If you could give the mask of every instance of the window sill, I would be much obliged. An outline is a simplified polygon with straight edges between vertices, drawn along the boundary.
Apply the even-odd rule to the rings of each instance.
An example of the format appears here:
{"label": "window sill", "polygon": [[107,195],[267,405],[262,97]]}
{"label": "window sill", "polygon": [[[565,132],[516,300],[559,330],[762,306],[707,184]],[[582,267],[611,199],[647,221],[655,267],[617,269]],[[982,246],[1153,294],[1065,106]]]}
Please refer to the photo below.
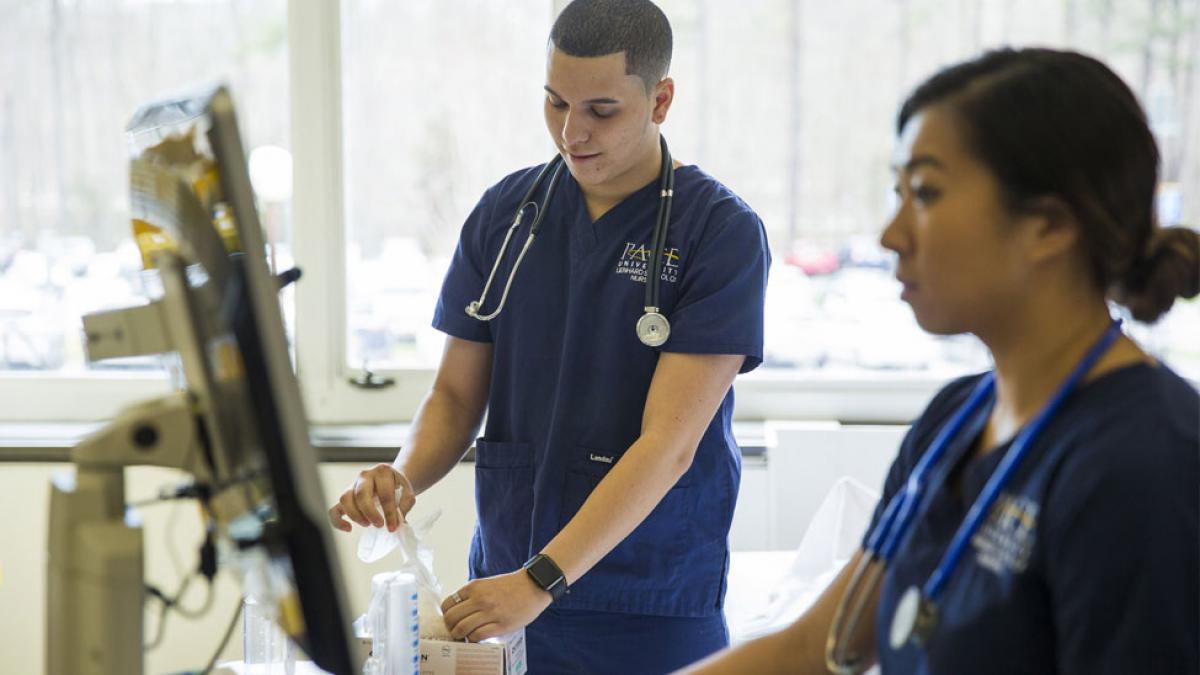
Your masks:
{"label": "window sill", "polygon": [[[409,425],[404,423],[368,425],[313,425],[310,436],[320,462],[357,463],[390,462],[408,433]],[[68,462],[71,448],[88,435],[102,427],[103,423],[83,423],[77,422],[37,423],[0,423],[0,463],[27,463]],[[766,455],[766,432],[764,423],[735,423],[734,432],[745,459],[761,459]],[[474,462],[473,448],[463,458],[464,462]]]}

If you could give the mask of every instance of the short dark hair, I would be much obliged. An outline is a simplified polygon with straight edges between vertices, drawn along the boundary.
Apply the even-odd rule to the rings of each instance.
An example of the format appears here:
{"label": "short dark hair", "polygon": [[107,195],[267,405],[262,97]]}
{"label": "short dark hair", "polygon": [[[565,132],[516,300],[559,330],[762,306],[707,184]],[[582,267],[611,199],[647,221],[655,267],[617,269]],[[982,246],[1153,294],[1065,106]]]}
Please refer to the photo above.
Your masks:
{"label": "short dark hair", "polygon": [[1114,300],[1127,307],[1138,321],[1153,322],[1170,309],[1176,297],[1194,297],[1200,290],[1200,234],[1186,227],[1159,227],[1154,206],[1160,154],[1144,113],[1132,91],[1114,72],[1098,60],[1076,52],[1031,48],[995,50],[941,71],[916,88],[902,106],[897,119],[897,134],[922,108],[943,103],[965,124],[968,147],[997,177],[1009,206],[1018,209],[1033,198],[1052,195],[1064,201],[1080,224],[1082,241],[1097,283]]}
{"label": "short dark hair", "polygon": [[572,0],[558,16],[551,29],[550,40],[555,48],[569,55],[579,57],[595,57],[618,53],[625,53],[626,73],[640,76],[648,93],[667,75],[672,55],[673,39],[670,23],[660,8],[648,0]]}

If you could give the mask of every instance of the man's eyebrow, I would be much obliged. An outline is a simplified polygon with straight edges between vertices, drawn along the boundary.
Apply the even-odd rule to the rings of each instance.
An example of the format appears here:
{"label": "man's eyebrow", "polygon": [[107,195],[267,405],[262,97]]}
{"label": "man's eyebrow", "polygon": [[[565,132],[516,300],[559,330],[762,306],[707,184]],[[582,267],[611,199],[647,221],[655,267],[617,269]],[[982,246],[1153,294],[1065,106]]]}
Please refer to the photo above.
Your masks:
{"label": "man's eyebrow", "polygon": [[[619,100],[611,98],[601,97],[603,98],[597,98],[589,99],[583,102],[584,105],[605,105],[620,104]],[[547,85],[544,88],[546,92],[561,100],[564,98]]]}

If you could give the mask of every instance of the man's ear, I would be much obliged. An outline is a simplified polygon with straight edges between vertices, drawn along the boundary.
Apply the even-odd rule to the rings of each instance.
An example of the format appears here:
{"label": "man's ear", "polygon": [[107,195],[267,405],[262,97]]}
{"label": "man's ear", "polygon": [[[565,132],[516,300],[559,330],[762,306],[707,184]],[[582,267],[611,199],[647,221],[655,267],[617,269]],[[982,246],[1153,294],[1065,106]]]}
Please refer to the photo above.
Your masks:
{"label": "man's ear", "polygon": [[673,79],[668,76],[657,83],[652,93],[653,100],[652,119],[653,122],[660,125],[664,123],[673,100],[675,91]]}
{"label": "man's ear", "polygon": [[1023,206],[1021,220],[1025,230],[1026,248],[1031,262],[1042,262],[1070,254],[1078,245],[1081,238],[1081,226],[1072,208],[1058,196],[1048,195],[1031,199]]}

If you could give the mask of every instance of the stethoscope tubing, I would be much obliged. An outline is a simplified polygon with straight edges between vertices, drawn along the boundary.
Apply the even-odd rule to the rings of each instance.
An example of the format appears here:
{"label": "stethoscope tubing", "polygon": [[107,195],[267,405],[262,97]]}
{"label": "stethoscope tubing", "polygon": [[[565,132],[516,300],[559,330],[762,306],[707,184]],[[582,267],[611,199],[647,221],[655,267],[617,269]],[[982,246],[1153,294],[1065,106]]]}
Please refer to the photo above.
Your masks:
{"label": "stethoscope tubing", "polygon": [[867,545],[868,550],[876,554],[883,563],[890,562],[917,512],[917,507],[925,490],[928,477],[932,470],[940,461],[971,415],[994,390],[994,374],[989,372],[976,387],[966,404],[959,409],[949,423],[941,430],[931,446],[931,450],[923,455],[906,482],[904,490],[891,500],[879,525],[872,533]]}
{"label": "stethoscope tubing", "polygon": [[[853,635],[868,600],[890,562],[903,542],[919,510],[918,505],[933,493],[928,491],[928,477],[968,420],[995,390],[994,372],[989,372],[976,386],[972,394],[935,438],[930,447],[908,477],[903,490],[894,496],[869,536],[859,563],[854,570],[835,614],[826,643],[826,666],[835,673],[861,673],[862,660],[846,653],[845,628]],[[1121,320],[1115,320],[1072,371],[1029,424],[1021,430],[969,510],[941,561],[921,588],[922,599],[933,607],[957,568],[967,546],[1039,436],[1079,383],[1121,335]]]}
{"label": "stethoscope tubing", "polygon": [[[525,194],[501,245],[478,300],[469,303],[465,311],[471,317],[481,321],[490,321],[499,315],[505,305],[517,271],[539,231],[558,184],[563,165],[562,154],[558,154],[542,168]],[[673,161],[664,137],[660,135],[661,163],[659,178],[659,200],[653,235],[651,258],[647,272],[645,299],[645,319],[656,319],[662,327],[660,341],[646,343],[655,346],[661,343],[669,333],[669,322],[659,314],[662,269],[674,190],[674,172]],[[530,231],[508,275],[499,303],[493,312],[486,314],[480,313],[513,237],[520,227],[525,209],[532,206],[536,214]],[[550,173],[549,184],[540,206],[532,197],[546,179]]]}
{"label": "stethoscope tubing", "polygon": [[974,502],[965,519],[963,526],[956,532],[942,565],[935,569],[923,589],[926,598],[935,601],[953,574],[970,540],[981,526],[985,518],[1007,484],[1033,446],[1033,442],[1041,433],[1080,381],[1115,341],[1121,333],[1119,321],[1115,321],[1061,385],[1051,399],[1026,427],[1017,435],[1011,447],[985,485],[981,497]]}
{"label": "stethoscope tubing", "polygon": [[646,312],[658,312],[660,306],[660,292],[662,267],[666,244],[666,239],[673,197],[674,179],[673,161],[664,137],[660,136],[660,145],[662,159],[659,184],[660,196],[655,223],[651,268],[647,283],[645,299]]}
{"label": "stethoscope tubing", "polygon": [[[553,172],[542,205],[548,205],[556,189],[563,165],[562,155],[557,155],[544,166],[522,198],[521,203],[506,234],[483,289],[479,300],[469,304],[466,311],[468,315],[481,321],[490,321],[500,314],[505,304],[517,270],[539,231],[547,210],[545,206],[539,207],[537,202],[532,200],[534,193],[544,181],[548,173]],[[534,221],[524,244],[519,252],[512,271],[508,276],[497,308],[491,313],[484,315],[477,314],[486,299],[492,283],[514,234],[519,230],[525,209],[530,206],[534,208]]]}

